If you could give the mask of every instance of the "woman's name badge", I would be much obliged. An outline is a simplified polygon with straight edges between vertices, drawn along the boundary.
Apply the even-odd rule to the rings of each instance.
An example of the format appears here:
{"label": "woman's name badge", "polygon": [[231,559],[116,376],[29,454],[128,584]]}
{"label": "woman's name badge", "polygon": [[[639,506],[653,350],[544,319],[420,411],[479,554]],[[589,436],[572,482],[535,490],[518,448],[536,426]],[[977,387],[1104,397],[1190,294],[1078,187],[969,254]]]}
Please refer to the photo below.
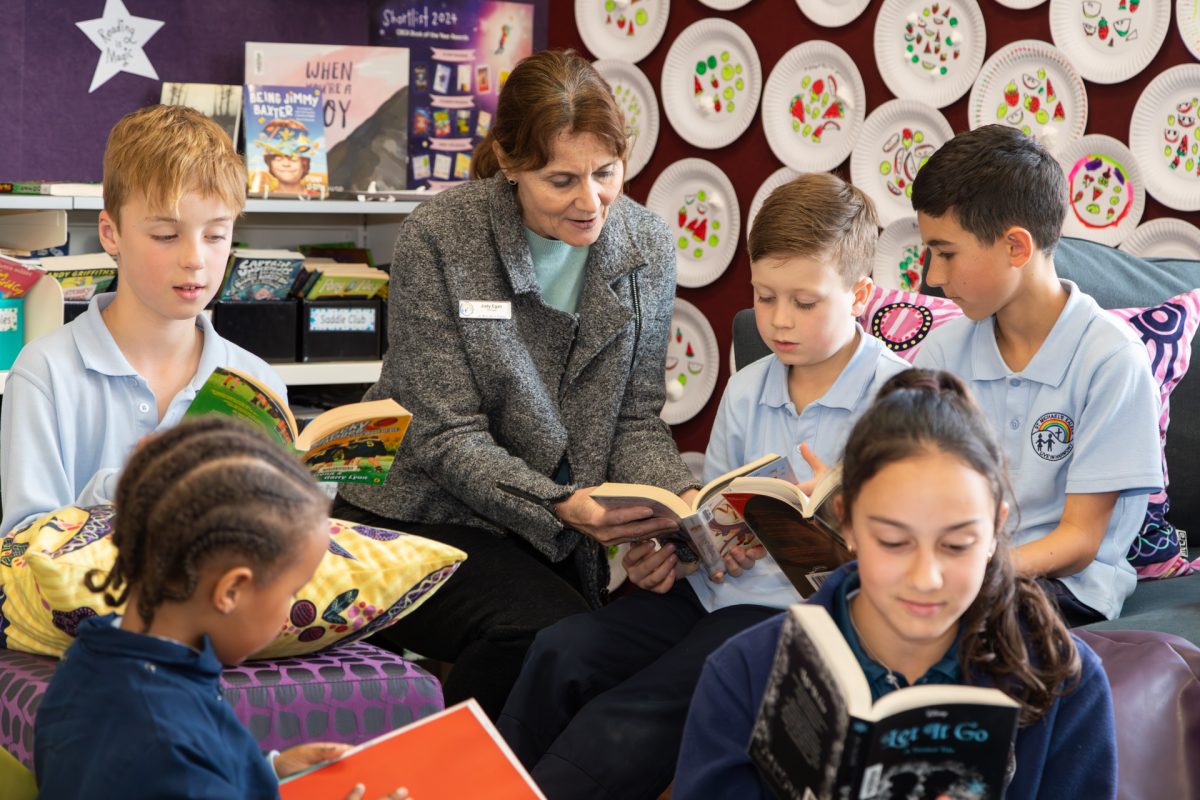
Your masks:
{"label": "woman's name badge", "polygon": [[512,319],[511,301],[486,301],[478,300],[472,301],[464,300],[459,303],[460,318],[495,319]]}

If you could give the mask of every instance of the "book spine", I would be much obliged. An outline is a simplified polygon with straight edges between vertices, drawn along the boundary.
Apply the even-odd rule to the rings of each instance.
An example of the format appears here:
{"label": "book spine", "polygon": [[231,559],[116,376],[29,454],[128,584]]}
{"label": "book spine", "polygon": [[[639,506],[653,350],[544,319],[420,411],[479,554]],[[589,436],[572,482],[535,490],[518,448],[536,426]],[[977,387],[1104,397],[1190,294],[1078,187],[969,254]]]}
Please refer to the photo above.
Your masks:
{"label": "book spine", "polygon": [[40,182],[0,182],[0,194],[46,195],[50,194],[50,189],[48,184]]}

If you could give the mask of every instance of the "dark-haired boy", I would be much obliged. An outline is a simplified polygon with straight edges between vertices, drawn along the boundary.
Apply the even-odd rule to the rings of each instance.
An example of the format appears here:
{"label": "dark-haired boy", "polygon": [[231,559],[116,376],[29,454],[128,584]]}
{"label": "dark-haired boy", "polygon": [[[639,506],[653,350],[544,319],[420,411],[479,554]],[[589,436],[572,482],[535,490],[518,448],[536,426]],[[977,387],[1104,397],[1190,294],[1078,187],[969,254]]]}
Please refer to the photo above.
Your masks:
{"label": "dark-haired boy", "polygon": [[915,360],[918,366],[949,369],[963,377],[998,430],[1008,455],[1013,489],[1019,510],[1013,555],[1018,572],[1039,578],[1071,626],[1118,616],[1137,579],[1124,554],[1141,528],[1149,494],[1162,486],[1157,392],[1143,345],[1072,282],[1057,278],[1053,257],[1067,209],[1067,186],[1060,166],[1041,144],[1010,127],[991,125],[957,136],[932,155],[914,181],[912,198],[922,237],[933,253],[926,282],[941,287],[966,315],[932,333]]}

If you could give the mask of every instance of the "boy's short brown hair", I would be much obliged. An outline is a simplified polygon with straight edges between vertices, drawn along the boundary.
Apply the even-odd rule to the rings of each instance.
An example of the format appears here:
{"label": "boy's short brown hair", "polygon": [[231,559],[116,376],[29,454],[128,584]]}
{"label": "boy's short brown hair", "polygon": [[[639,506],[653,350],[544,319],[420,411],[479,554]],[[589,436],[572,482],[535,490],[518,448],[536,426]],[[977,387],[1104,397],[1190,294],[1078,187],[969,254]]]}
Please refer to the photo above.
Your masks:
{"label": "boy's short brown hair", "polygon": [[777,188],[769,195],[753,221],[748,240],[749,255],[752,262],[765,258],[818,257],[825,256],[832,260],[847,287],[871,273],[878,236],[878,219],[872,202],[860,189],[830,173],[815,172],[804,174]]}
{"label": "boy's short brown hair", "polygon": [[119,227],[120,209],[137,196],[144,197],[151,209],[174,209],[183,195],[192,191],[218,199],[238,215],[244,209],[246,176],[242,160],[229,137],[215,122],[198,111],[185,106],[155,105],[126,114],[113,128],[108,138],[103,163],[103,192],[105,209]]}

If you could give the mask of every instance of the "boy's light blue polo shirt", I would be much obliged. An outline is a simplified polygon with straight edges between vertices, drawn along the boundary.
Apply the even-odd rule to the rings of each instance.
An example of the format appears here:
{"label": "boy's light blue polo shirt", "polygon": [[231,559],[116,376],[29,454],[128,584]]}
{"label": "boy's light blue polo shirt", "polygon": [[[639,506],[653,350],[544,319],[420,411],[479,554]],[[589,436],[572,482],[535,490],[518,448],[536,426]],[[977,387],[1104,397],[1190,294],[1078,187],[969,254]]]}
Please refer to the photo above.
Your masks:
{"label": "boy's light blue polo shirt", "polygon": [[[879,388],[892,376],[911,367],[878,340],[857,328],[858,345],[849,362],[825,394],[798,413],[788,393],[788,368],[773,354],[752,363],[731,376],[718,409],[705,458],[704,476],[707,481],[771,452],[786,455],[798,480],[805,481],[813,475],[798,446],[807,442],[822,461],[831,466],[839,461],[852,426],[870,405]],[[709,611],[741,603],[783,608],[803,600],[769,555],[739,577],[727,576],[722,583],[714,583],[699,571],[688,577],[701,603]]]}
{"label": "boy's light blue polo shirt", "polygon": [[146,380],[129,364],[99,314],[116,295],[108,292],[92,299],[86,312],[68,324],[25,345],[7,378],[0,415],[0,488],[3,498],[2,534],[30,518],[73,503],[84,505],[113,502],[118,475],[131,449],[144,435],[176,425],[198,390],[217,366],[230,367],[253,375],[286,400],[286,385],[264,361],[219,336],[205,314],[198,315],[196,323],[203,333],[203,349],[195,376],[171,401],[161,421],[158,417],[157,401]]}
{"label": "boy's light blue polo shirt", "polygon": [[915,359],[918,366],[950,370],[964,378],[996,430],[1009,459],[1010,473],[1019,513],[1014,546],[1041,539],[1059,526],[1067,494],[1121,492],[1094,562],[1079,573],[1060,578],[1077,599],[1110,619],[1118,616],[1125,598],[1136,588],[1136,574],[1124,556],[1142,526],[1149,494],[1162,487],[1162,465],[1158,430],[1159,398],[1144,346],[1124,323],[1107,313],[1071,281],[1060,281],[1069,294],[1067,303],[1038,352],[1024,369],[1016,373],[1005,364],[995,341],[994,316],[977,322],[964,318],[954,320],[931,334]]}

